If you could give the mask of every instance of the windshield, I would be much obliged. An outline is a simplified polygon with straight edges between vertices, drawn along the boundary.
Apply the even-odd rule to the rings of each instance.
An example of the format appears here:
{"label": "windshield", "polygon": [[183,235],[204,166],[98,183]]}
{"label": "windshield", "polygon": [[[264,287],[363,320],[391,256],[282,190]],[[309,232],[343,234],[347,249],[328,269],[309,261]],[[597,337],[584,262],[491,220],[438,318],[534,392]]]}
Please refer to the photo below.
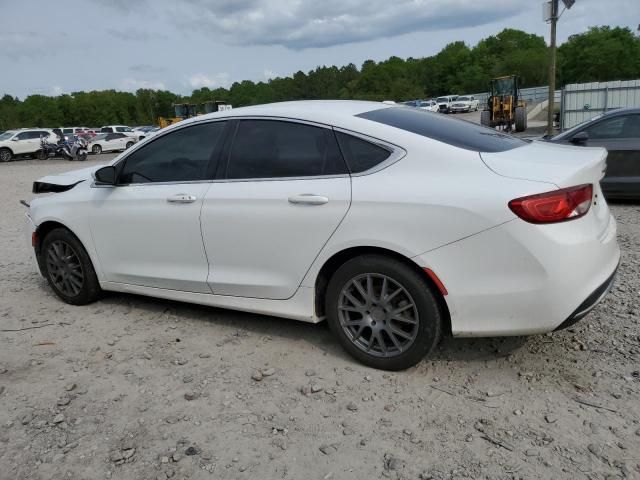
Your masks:
{"label": "windshield", "polygon": [[463,96],[457,98],[457,101],[468,101],[470,100],[469,97]]}
{"label": "windshield", "polygon": [[449,98],[447,97],[438,97],[437,100],[438,103],[445,103],[449,102]]}
{"label": "windshield", "polygon": [[0,134],[0,141],[2,141],[10,139],[15,133],[16,132],[10,131]]}

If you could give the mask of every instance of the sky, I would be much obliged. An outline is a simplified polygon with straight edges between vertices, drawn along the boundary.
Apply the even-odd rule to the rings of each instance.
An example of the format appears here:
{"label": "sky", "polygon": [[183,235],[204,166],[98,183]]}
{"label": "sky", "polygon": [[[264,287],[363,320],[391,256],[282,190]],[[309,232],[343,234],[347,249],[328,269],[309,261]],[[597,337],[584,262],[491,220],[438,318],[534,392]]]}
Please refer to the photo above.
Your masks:
{"label": "sky", "polygon": [[[57,0],[0,0],[0,16],[3,26],[0,30],[0,95],[7,93],[22,98],[30,94],[56,95],[82,90],[114,89],[133,92],[139,88],[167,89],[177,93],[190,94],[193,89],[204,87],[229,87],[233,82],[245,80],[262,81],[325,65],[362,64],[366,59],[383,60],[391,56],[418,58],[435,54],[448,43],[461,39],[471,46],[505,28],[516,28],[549,38],[549,27],[542,19],[542,1],[538,0]],[[558,41],[563,42],[572,34],[584,32],[591,26],[604,25],[630,27],[635,33],[640,22],[640,0],[576,0],[575,6],[563,13],[558,25]]]}

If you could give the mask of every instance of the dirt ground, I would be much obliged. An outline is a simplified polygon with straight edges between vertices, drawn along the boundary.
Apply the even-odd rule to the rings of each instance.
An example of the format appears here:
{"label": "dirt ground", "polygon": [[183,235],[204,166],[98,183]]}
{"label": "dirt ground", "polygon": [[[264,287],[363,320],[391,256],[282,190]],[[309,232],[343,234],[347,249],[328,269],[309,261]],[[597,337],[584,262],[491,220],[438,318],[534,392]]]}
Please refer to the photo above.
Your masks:
{"label": "dirt ground", "polygon": [[640,204],[616,204],[611,207],[618,220],[622,259],[616,286],[606,300],[574,329],[542,336],[506,339],[445,339],[432,357],[406,372],[388,373],[363,367],[346,355],[332,338],[326,326],[114,293],[87,307],[73,307],[60,302],[36,271],[22,230],[24,209],[17,200],[31,198],[31,181],[41,176],[86,166],[59,160],[41,162],[29,160],[0,165],[0,479],[361,479],[370,478],[419,479],[640,478]]}

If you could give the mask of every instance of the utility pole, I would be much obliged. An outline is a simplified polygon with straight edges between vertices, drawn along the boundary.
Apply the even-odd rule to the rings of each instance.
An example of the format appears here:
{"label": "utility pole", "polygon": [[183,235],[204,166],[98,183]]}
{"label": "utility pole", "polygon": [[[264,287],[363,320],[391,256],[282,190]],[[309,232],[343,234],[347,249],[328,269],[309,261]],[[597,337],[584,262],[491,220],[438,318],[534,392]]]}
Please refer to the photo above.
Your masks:
{"label": "utility pole", "polygon": [[554,102],[555,98],[556,63],[556,29],[558,18],[558,8],[559,0],[551,0],[550,25],[551,23],[550,42],[549,77],[548,107],[547,126],[547,133],[549,136],[553,135]]}

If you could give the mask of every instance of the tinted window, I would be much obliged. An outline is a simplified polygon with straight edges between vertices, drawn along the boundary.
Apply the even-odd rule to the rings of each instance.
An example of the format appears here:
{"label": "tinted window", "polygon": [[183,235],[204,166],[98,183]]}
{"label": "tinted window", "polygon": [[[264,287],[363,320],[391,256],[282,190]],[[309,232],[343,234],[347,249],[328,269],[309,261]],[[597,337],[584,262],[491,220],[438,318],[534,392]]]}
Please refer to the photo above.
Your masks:
{"label": "tinted window", "polygon": [[222,138],[225,122],[213,122],[182,128],[158,138],[128,156],[119,177],[119,183],[173,182],[206,180],[209,163],[215,147]]}
{"label": "tinted window", "polygon": [[126,130],[125,127],[116,127],[116,132],[124,132]]}
{"label": "tinted window", "polygon": [[110,127],[103,127],[101,130],[102,133],[112,133],[113,131],[114,130]]}
{"label": "tinted window", "polygon": [[291,122],[260,120],[245,120],[240,122],[230,154],[227,170],[227,178],[235,179],[248,178],[270,178],[315,176],[347,173],[332,130]]}
{"label": "tinted window", "polygon": [[433,115],[428,112],[417,109],[393,108],[384,108],[363,113],[357,116],[363,118],[407,131],[464,149],[481,152],[500,152],[526,145],[524,140],[473,123],[444,116]]}
{"label": "tinted window", "polygon": [[336,132],[337,137],[343,154],[346,160],[351,173],[359,173],[370,169],[381,163],[389,157],[391,152],[383,147],[376,145],[362,139],[346,134],[340,132]]}
{"label": "tinted window", "polygon": [[640,138],[640,115],[630,115],[626,116],[619,116],[601,121],[585,129],[588,134],[590,139],[604,139],[627,138]]}
{"label": "tinted window", "polygon": [[108,141],[110,141],[118,138],[119,137],[115,134],[108,134],[105,136],[105,140]]}

